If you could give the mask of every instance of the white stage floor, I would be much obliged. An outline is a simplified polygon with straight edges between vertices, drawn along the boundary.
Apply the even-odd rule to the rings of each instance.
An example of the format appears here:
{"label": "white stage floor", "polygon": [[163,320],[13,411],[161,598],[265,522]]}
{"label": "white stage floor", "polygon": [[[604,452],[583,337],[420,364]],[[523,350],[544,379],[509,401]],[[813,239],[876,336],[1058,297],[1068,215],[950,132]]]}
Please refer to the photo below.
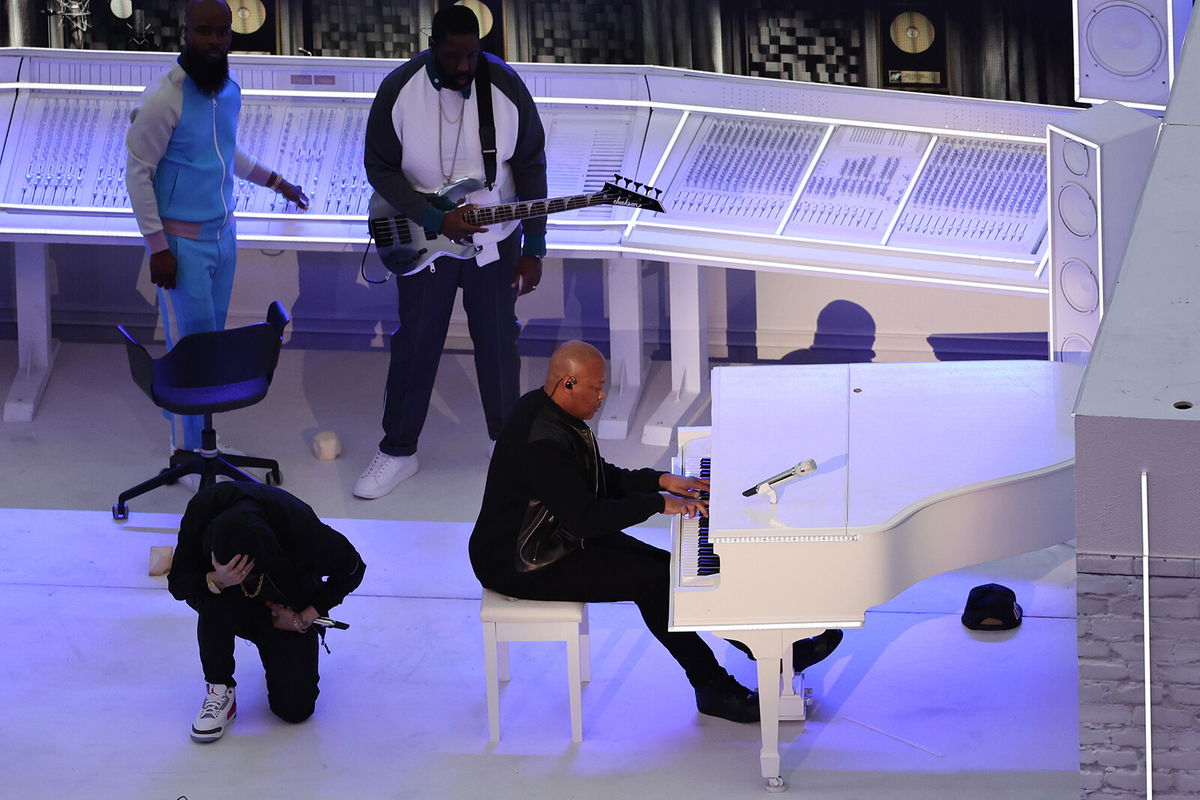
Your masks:
{"label": "white stage floor", "polygon": [[[384,354],[287,351],[270,397],[259,407],[218,417],[217,428],[240,448],[281,458],[286,484],[354,542],[368,564],[366,581],[334,614],[352,627],[328,634],[332,655],[322,654],[322,692],[314,718],[296,727],[277,721],[266,708],[260,665],[252,645],[239,643],[239,717],[222,740],[205,746],[190,742],[187,731],[202,697],[192,611],[166,594],[164,580],[146,576],[151,545],[171,545],[187,492],[168,486],[132,502],[129,522],[113,522],[108,508],[118,491],[154,473],[165,453],[165,425],[129,380],[120,347],[66,344],[35,422],[0,424],[0,606],[7,614],[0,702],[6,742],[0,753],[6,796],[189,800],[227,796],[309,798],[759,798],[758,728],[700,716],[682,672],[645,631],[632,604],[592,605],[592,681],[583,691],[584,742],[570,744],[563,645],[513,644],[513,680],[501,693],[502,741],[488,744],[477,586],[465,555],[485,468],[482,422],[468,356],[446,355],[422,451],[422,473],[381,501],[350,499],[348,488],[375,446]],[[1077,798],[1077,736],[1073,549],[1061,546],[925,580],[868,614],[866,628],[849,632],[836,655],[808,672],[818,702],[812,720],[781,726],[783,771],[793,797],[1033,800]],[[1027,615],[1020,629],[1000,634],[969,633],[957,620],[970,587],[991,580],[1014,587]],[[665,462],[667,451],[640,446],[634,440],[600,443],[609,460],[633,466]],[[346,457],[324,465],[307,454],[308,437],[325,428],[340,432]],[[744,682],[754,685],[753,663],[715,638],[717,655]],[[656,364],[643,414],[665,394],[664,365]],[[662,519],[634,532],[661,546],[667,533]],[[15,370],[15,353],[0,348],[0,388]],[[545,362],[531,359],[526,373],[536,376]]]}

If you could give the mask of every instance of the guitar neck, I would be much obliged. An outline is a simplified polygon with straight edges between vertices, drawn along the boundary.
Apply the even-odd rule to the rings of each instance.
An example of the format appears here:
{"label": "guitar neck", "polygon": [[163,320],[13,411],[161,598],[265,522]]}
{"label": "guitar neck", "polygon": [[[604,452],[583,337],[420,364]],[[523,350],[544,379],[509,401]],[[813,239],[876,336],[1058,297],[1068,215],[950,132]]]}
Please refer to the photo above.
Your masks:
{"label": "guitar neck", "polygon": [[472,224],[483,226],[558,213],[571,210],[609,203],[611,199],[603,192],[597,193],[510,203],[476,208],[464,214],[464,220]]}

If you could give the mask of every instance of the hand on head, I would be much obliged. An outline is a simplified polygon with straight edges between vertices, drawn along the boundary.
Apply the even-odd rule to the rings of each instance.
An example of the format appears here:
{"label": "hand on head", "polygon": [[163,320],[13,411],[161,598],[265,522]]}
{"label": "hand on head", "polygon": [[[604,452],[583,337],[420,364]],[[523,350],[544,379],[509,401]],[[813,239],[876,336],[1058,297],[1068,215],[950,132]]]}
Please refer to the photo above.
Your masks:
{"label": "hand on head", "polygon": [[227,564],[221,564],[213,553],[211,559],[215,574],[214,578],[219,587],[224,588],[242,583],[251,573],[255,563],[253,559],[243,554],[235,555]]}

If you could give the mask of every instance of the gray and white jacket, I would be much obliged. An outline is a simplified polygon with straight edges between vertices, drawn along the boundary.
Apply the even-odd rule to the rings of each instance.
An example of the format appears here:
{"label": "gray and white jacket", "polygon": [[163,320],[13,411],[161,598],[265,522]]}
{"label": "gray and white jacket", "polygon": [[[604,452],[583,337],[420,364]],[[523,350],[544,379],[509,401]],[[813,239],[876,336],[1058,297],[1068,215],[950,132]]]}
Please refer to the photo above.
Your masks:
{"label": "gray and white jacket", "polygon": [[[434,193],[450,182],[469,177],[484,179],[484,167],[479,135],[479,114],[474,81],[460,92],[444,87],[430,52],[426,50],[389,74],[381,83],[368,118],[365,141],[364,163],[369,183],[387,203],[427,229],[439,232],[445,212],[429,202],[425,195]],[[473,193],[469,201],[481,205],[543,199],[546,195],[545,135],[534,101],[523,81],[509,65],[493,55],[481,53],[489,61],[497,153],[497,170],[494,188]],[[473,240],[485,248],[476,259],[482,265],[497,258],[495,244],[510,235],[519,222],[490,225],[488,232],[474,235]],[[524,253],[541,256],[545,253],[545,216],[523,220]]]}

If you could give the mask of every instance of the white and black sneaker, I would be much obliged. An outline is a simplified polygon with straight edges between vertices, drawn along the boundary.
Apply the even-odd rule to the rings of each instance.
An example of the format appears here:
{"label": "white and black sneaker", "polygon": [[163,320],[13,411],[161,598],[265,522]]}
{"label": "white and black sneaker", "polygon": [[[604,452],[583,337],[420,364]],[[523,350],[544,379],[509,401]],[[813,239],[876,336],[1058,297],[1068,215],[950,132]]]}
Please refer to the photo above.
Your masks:
{"label": "white and black sneaker", "polygon": [[222,737],[226,729],[236,716],[236,706],[235,687],[218,684],[207,684],[207,694],[201,709],[192,725],[191,738],[197,742],[211,742]]}

